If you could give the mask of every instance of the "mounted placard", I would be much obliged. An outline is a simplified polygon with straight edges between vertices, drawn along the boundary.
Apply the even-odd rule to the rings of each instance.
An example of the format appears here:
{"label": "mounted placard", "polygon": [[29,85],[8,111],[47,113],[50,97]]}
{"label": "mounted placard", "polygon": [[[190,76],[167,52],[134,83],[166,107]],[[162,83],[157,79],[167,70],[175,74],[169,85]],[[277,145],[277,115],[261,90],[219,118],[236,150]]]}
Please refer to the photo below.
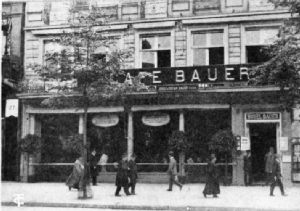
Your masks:
{"label": "mounted placard", "polygon": [[250,139],[247,137],[241,137],[241,150],[243,151],[250,150]]}
{"label": "mounted placard", "polygon": [[119,121],[119,116],[115,114],[100,114],[102,115],[97,115],[93,117],[92,122],[95,125],[101,127],[109,127],[117,125]]}
{"label": "mounted placard", "polygon": [[294,109],[293,110],[293,116],[294,120],[299,121],[300,121],[300,108],[296,108]]}
{"label": "mounted placard", "polygon": [[280,137],[280,151],[288,151],[289,148],[287,147],[289,146],[288,143],[288,137]]}
{"label": "mounted placard", "polygon": [[150,113],[143,115],[142,120],[142,121],[145,125],[157,127],[158,126],[162,126],[168,124],[170,122],[170,118],[169,114],[164,113],[160,112],[152,112],[154,113]]}

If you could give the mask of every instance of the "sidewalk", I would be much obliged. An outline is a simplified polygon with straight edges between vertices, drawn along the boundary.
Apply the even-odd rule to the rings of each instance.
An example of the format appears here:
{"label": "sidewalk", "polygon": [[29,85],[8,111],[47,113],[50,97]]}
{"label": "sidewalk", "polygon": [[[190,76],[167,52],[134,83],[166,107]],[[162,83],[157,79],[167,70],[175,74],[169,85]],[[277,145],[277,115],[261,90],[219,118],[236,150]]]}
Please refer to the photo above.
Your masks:
{"label": "sidewalk", "polygon": [[114,197],[115,188],[114,184],[102,183],[92,187],[94,194],[93,199],[81,200],[77,199],[77,190],[69,191],[67,187],[62,183],[28,183],[2,182],[1,197],[2,206],[16,206],[13,202],[14,194],[24,194],[25,197],[23,206],[63,207],[75,207],[121,209],[129,209],[140,210],[144,209],[161,210],[224,210],[232,211],[243,210],[282,210],[286,211],[291,210],[296,210],[300,211],[300,187],[289,187],[285,189],[288,196],[282,197],[277,186],[275,190],[275,197],[269,197],[269,187],[262,187],[258,186],[252,187],[235,186],[221,187],[221,193],[219,198],[203,198],[202,192],[205,184],[188,184],[183,187],[182,191],[179,191],[178,187],[174,186],[173,192],[166,192],[168,184],[137,184],[136,190],[137,195],[126,197],[121,190],[122,197]]}

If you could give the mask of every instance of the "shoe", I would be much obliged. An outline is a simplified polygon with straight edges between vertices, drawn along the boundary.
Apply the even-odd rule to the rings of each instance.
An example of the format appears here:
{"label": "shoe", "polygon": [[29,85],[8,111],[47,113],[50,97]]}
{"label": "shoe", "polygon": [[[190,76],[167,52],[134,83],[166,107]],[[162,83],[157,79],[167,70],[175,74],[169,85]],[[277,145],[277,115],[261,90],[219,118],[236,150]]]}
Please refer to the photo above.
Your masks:
{"label": "shoe", "polygon": [[203,194],[206,199],[206,194],[204,192]]}
{"label": "shoe", "polygon": [[120,197],[122,195],[118,194],[115,194],[116,197]]}
{"label": "shoe", "polygon": [[289,196],[287,194],[283,193],[283,194],[280,195],[284,196]]}
{"label": "shoe", "polygon": [[213,198],[218,198],[218,195],[215,195],[214,193]]}
{"label": "shoe", "polygon": [[180,187],[180,192],[182,190],[183,186],[182,184]]}
{"label": "shoe", "polygon": [[130,193],[126,193],[126,196],[130,196],[131,194]]}
{"label": "shoe", "polygon": [[167,189],[167,191],[173,191],[171,189]]}
{"label": "shoe", "polygon": [[132,192],[131,195],[136,195],[136,193],[134,192]]}
{"label": "shoe", "polygon": [[270,194],[271,197],[272,195],[272,197],[276,195],[272,194]]}

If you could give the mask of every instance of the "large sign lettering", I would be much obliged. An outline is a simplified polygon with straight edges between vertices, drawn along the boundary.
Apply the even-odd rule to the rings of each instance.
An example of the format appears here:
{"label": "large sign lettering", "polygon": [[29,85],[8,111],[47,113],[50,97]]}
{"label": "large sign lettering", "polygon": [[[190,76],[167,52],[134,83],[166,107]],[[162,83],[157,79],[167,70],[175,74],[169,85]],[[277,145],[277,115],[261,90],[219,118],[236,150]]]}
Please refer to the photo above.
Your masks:
{"label": "large sign lettering", "polygon": [[276,112],[266,112],[262,113],[258,112],[254,112],[252,113],[247,113],[246,116],[246,120],[279,120],[280,118],[280,113]]}
{"label": "large sign lettering", "polygon": [[[125,81],[130,82],[130,80],[141,72],[145,72],[150,73],[152,77],[145,78],[143,82],[147,85],[155,85],[159,86],[174,85],[180,85],[180,87],[186,86],[188,88],[185,90],[190,90],[189,85],[194,86],[190,89],[195,89],[195,87],[203,86],[204,89],[209,84],[214,84],[226,82],[246,82],[249,80],[248,69],[249,66],[245,65],[214,65],[210,66],[203,66],[181,67],[159,68],[133,69],[125,70],[125,77],[120,81]],[[175,91],[181,89],[177,87],[171,86],[165,88]]]}

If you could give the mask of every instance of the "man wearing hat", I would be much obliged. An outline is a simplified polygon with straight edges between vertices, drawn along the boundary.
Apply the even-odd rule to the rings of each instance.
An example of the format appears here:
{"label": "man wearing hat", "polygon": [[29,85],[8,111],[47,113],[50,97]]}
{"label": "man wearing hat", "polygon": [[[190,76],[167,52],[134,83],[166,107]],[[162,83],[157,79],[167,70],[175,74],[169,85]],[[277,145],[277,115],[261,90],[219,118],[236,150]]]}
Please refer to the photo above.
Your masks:
{"label": "man wearing hat", "polygon": [[280,164],[280,155],[278,154],[275,155],[275,160],[273,164],[272,171],[272,182],[270,186],[270,196],[274,196],[273,192],[276,185],[277,184],[278,184],[280,189],[281,193],[282,196],[286,196],[281,179],[282,178]]}
{"label": "man wearing hat", "polygon": [[[175,160],[173,151],[170,151],[169,154],[169,167],[167,173],[168,171],[169,179],[169,189],[166,190],[168,191],[172,191],[172,188],[174,182],[180,189],[181,190],[183,186],[183,185],[178,182],[177,175],[177,165],[176,160]],[[175,178],[176,176],[176,180]]]}

